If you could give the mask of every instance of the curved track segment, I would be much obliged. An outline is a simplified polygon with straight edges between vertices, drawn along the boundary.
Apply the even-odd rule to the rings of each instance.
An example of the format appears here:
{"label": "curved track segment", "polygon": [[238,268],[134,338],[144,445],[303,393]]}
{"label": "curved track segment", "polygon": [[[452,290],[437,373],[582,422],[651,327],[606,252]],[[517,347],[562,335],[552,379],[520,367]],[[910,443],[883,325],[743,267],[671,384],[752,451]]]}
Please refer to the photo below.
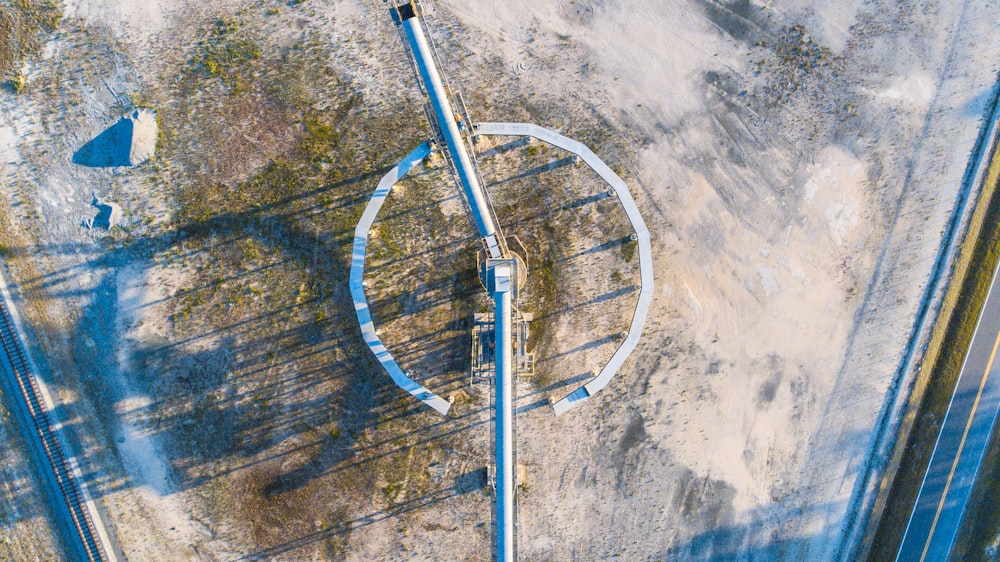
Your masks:
{"label": "curved track segment", "polygon": [[349,286],[364,340],[375,356],[397,385],[440,413],[447,414],[451,404],[430,391],[406,375],[378,337],[372,320],[363,285],[364,266],[368,233],[386,198],[394,185],[429,154],[430,146],[426,141],[405,157],[381,179],[355,230]]}
{"label": "curved track segment", "polygon": [[652,268],[651,246],[649,232],[624,181],[584,144],[537,125],[524,123],[477,123],[475,132],[480,135],[530,136],[577,155],[585,162],[607,183],[613,188],[627,215],[636,234],[640,259],[641,288],[631,324],[626,338],[597,376],[553,405],[556,415],[561,415],[582,401],[604,388],[636,347],[640,339],[653,293],[654,282]]}

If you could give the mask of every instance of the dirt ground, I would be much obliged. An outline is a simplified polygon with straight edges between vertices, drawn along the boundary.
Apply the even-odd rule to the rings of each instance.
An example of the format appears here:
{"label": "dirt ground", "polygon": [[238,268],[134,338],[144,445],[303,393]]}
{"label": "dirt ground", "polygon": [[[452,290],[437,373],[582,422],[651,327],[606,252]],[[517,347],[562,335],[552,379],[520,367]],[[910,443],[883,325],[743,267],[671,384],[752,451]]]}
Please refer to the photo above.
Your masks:
{"label": "dirt ground", "polygon": [[62,547],[54,533],[49,507],[37,492],[37,488],[31,473],[33,467],[25,456],[25,449],[16,425],[12,421],[9,411],[4,408],[0,410],[0,437],[6,445],[0,458],[0,492],[3,508],[0,512],[0,559],[12,561],[53,559],[61,555]]}
{"label": "dirt ground", "polygon": [[[427,0],[432,35],[454,88],[461,88],[476,120],[537,122],[585,142],[627,180],[652,235],[657,288],[642,345],[608,389],[557,419],[545,401],[566,394],[609,358],[629,320],[638,276],[622,214],[592,175],[556,150],[502,138],[483,142],[481,163],[505,229],[528,246],[530,278],[524,306],[535,313],[536,379],[519,381],[518,454],[528,478],[519,489],[519,555],[526,560],[829,559],[838,557],[866,471],[876,420],[895,376],[999,68],[998,10],[990,2],[649,2]],[[23,66],[24,93],[0,92],[0,174],[4,197],[3,252],[42,375],[59,400],[66,433],[119,551],[131,559],[490,559],[490,502],[483,469],[489,461],[488,399],[482,388],[470,388],[466,371],[470,315],[485,305],[475,281],[472,233],[460,200],[439,165],[422,168],[393,193],[372,236],[368,291],[383,338],[413,375],[435,392],[455,397],[454,415],[442,419],[393,387],[359,338],[346,286],[353,227],[379,176],[427,135],[421,95],[383,1],[160,2],[81,0],[65,3],[61,26]],[[134,168],[93,168],[72,163],[77,149],[140,105],[157,110],[161,129],[157,157]],[[44,513],[11,486],[3,486],[3,512],[31,515],[0,520],[0,552],[42,560],[58,549]],[[122,206],[123,229],[84,229],[94,195]],[[14,448],[2,480],[34,489]]]}

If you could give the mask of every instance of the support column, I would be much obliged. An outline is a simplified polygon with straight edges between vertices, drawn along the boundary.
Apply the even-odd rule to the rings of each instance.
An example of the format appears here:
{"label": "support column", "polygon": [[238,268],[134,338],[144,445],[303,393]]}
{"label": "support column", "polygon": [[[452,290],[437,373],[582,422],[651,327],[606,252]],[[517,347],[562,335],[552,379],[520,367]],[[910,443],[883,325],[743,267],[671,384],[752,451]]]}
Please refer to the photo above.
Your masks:
{"label": "support column", "polygon": [[514,271],[508,261],[500,265],[495,265],[489,269],[490,288],[495,304],[495,357],[496,375],[495,380],[496,402],[495,412],[496,466],[496,500],[497,542],[496,549],[498,562],[514,562],[514,496],[513,421],[512,340],[512,310],[511,299]]}

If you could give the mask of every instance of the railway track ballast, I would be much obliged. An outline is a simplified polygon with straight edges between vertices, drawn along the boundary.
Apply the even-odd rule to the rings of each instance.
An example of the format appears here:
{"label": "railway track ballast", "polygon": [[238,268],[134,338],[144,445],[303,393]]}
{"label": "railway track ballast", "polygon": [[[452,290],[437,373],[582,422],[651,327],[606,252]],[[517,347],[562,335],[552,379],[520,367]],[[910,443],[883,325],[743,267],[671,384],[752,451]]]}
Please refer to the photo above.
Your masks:
{"label": "railway track ballast", "polygon": [[53,430],[50,416],[42,400],[38,384],[28,364],[22,344],[18,338],[7,304],[0,297],[0,344],[26,408],[26,412],[35,436],[41,445],[47,467],[57,488],[53,491],[60,496],[68,511],[76,536],[67,539],[76,538],[82,553],[92,562],[105,562],[110,561],[101,543],[79,486]]}

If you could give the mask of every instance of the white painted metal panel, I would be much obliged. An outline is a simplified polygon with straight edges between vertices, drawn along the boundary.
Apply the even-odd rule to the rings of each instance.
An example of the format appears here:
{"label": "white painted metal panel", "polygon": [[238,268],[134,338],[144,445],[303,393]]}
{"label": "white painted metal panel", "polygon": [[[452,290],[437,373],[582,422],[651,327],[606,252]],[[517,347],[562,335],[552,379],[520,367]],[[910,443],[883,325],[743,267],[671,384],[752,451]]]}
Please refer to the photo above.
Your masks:
{"label": "white painted metal panel", "polygon": [[585,145],[553,131],[533,124],[521,123],[480,123],[475,127],[479,135],[530,136],[577,155],[613,188],[627,215],[636,234],[640,260],[641,286],[636,306],[627,336],[606,365],[596,377],[553,405],[557,416],[567,411],[583,400],[604,389],[639,343],[652,298],[654,287],[651,247],[649,232],[624,181]]}
{"label": "white painted metal panel", "polygon": [[364,340],[383,367],[398,386],[442,414],[447,414],[451,404],[430,391],[406,375],[378,337],[371,317],[363,284],[364,266],[368,234],[376,217],[392,187],[396,183],[429,154],[430,148],[428,143],[423,143],[408,155],[381,179],[355,230],[349,286]]}

